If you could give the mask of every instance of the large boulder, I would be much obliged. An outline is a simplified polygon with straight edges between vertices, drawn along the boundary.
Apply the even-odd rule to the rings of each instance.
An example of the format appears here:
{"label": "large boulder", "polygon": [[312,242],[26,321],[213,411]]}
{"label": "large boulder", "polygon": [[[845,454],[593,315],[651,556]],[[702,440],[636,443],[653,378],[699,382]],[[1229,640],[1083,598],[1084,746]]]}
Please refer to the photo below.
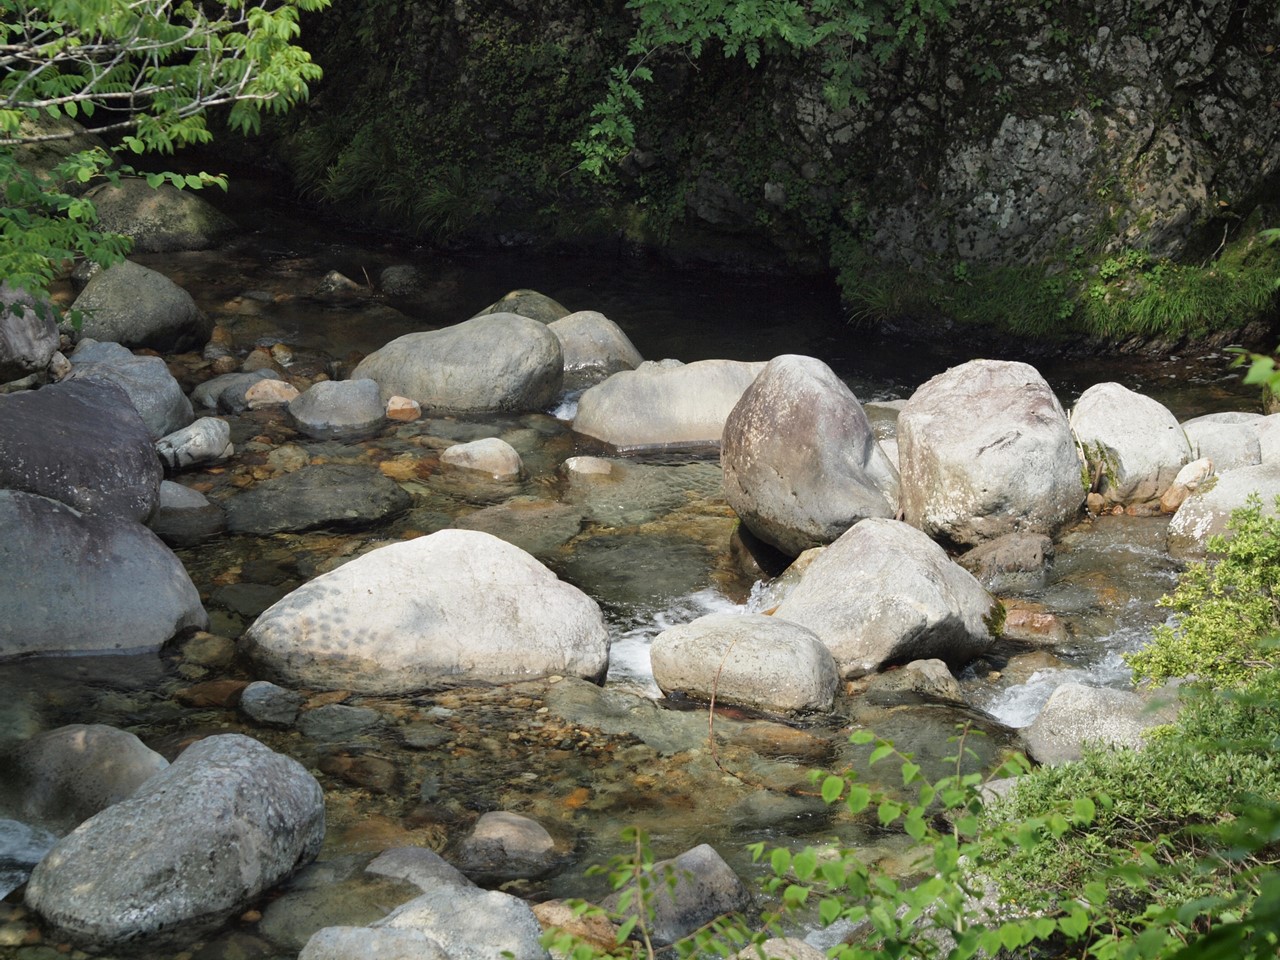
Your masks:
{"label": "large boulder", "polygon": [[620,371],[635,369],[644,359],[623,331],[603,314],[595,311],[579,311],[548,324],[548,328],[560,341],[564,357],[565,388],[571,390],[581,389],[599,382]]}
{"label": "large boulder", "polygon": [[128,236],[133,240],[132,250],[136,253],[162,253],[189,250],[203,250],[217,245],[229,237],[236,229],[235,223],[192,190],[180,190],[168,182],[153,189],[144,179],[122,177],[117,184],[105,184],[88,194],[94,204],[103,230]]}
{"label": "large boulder", "polygon": [[81,313],[83,320],[79,335],[102,341],[115,341],[130,347],[147,347],[163,352],[201,345],[208,339],[210,327],[189,294],[164,275],[131,261],[123,261],[95,274],[73,303],[72,310]]}
{"label": "large boulder", "polygon": [[960,545],[972,545],[1017,531],[1052,534],[1078,514],[1085,499],[1078,457],[1066,416],[1052,390],[1037,371],[1025,363],[977,359],[948,370],[923,384],[903,407],[897,423],[901,479],[901,504],[907,521],[931,536]]}
{"label": "large boulder", "polygon": [[139,940],[161,943],[179,937],[188,942],[202,931],[222,923],[238,909],[315,857],[324,838],[323,790],[302,765],[243,735],[213,735],[188,747],[168,768],[149,779],[132,797],[104,810],[61,840],[31,874],[25,902],[61,935],[76,941],[117,946]]}
{"label": "large boulder", "polygon": [[20,743],[6,760],[7,774],[0,786],[0,802],[25,822],[36,824],[62,835],[111,805],[128,798],[151,777],[170,765],[162,756],[144,745],[134,734],[102,724],[72,724],[45,732]]}
{"label": "large boulder", "polygon": [[536,411],[549,407],[559,394],[563,379],[563,355],[559,340],[541,322],[510,313],[497,313],[478,317],[445,329],[402,335],[366,357],[352,373],[352,379],[371,379],[377,382],[384,402],[397,395],[417,401],[424,409],[455,412]]}
{"label": "large boulder", "polygon": [[878,444],[871,425],[856,397],[825,363],[810,357],[786,355],[772,359],[738,401],[725,423],[720,453],[726,498],[746,526],[759,538],[794,556],[809,548],[831,542],[864,517],[893,518],[898,508],[898,473]]}
{"label": "large boulder", "polygon": [[986,652],[994,641],[997,603],[969,573],[948,558],[942,548],[909,524],[873,518],[859,522],[813,560],[799,582],[776,609],[775,616],[811,629],[830,648],[842,677],[857,677],[894,664],[936,658],[955,668]]}
{"label": "large boulder", "polygon": [[47,369],[59,345],[55,312],[49,303],[39,304],[27,293],[0,281],[0,384],[40,373]]}
{"label": "large boulder", "polygon": [[1081,395],[1071,413],[1071,427],[1085,459],[1088,479],[1107,503],[1126,505],[1158,500],[1173,481],[1182,467],[1193,459],[1191,445],[1174,415],[1159,402],[1113,382],[1092,385]]}
{"label": "large boulder", "polygon": [[1280,494],[1280,463],[1272,462],[1233,470],[1204,482],[1181,503],[1170,522],[1167,533],[1167,549],[1174,558],[1187,562],[1205,558],[1208,538],[1226,533],[1231,512],[1244,506],[1251,495],[1259,496],[1265,516],[1276,515],[1276,499]]}
{"label": "large boulder", "polygon": [[379,548],[303,585],[264,612],[247,632],[243,646],[261,666],[291,685],[386,694],[417,690],[454,681],[506,681],[558,674],[600,679],[608,666],[608,634],[599,607],[590,597],[564,582],[523,551],[487,534],[453,529]]}
{"label": "large boulder", "polygon": [[149,529],[131,520],[82,514],[57,501],[20,491],[0,490],[0,658],[29,654],[92,653],[155,650],[183,629],[207,627],[207,618],[196,589],[178,558]]}
{"label": "large boulder", "polygon": [[224,503],[228,529],[234,533],[266,534],[287,531],[303,531],[323,527],[351,528],[368,525],[403,512],[412,504],[412,498],[397,484],[372,467],[344,464],[322,464],[303,467],[291,473],[262,482],[249,490],[233,496]]}
{"label": "large boulder", "polygon": [[1259,464],[1262,460],[1259,437],[1266,418],[1261,413],[1237,412],[1222,412],[1198,417],[1182,422],[1181,427],[1191,447],[1191,459],[1209,458],[1217,473]]}
{"label": "large boulder", "polygon": [[655,638],[649,651],[655,680],[665,694],[678,691],[697,699],[742,705],[775,712],[824,711],[831,708],[839,682],[833,656],[819,638],[808,629],[775,617],[753,614],[716,613],[665,630]]}
{"label": "large boulder", "polygon": [[[549,960],[549,954],[541,945],[541,928],[528,902],[506,893],[452,884],[441,884],[423,895],[398,907],[383,919],[369,925],[379,939],[371,942],[381,943],[381,935],[394,930],[415,931],[424,936],[425,957],[431,957],[431,943],[438,944],[444,956],[452,960],[492,960],[501,956],[514,960]],[[365,957],[382,956],[378,953],[370,952]]]}
{"label": "large boulder", "polygon": [[114,383],[125,391],[155,440],[188,426],[195,420],[192,405],[163,359],[155,356],[137,356],[119,343],[100,342],[85,338],[68,357],[73,367],[69,379]]}
{"label": "large boulder", "polygon": [[766,365],[726,360],[704,360],[685,365],[675,360],[641,363],[635,370],[621,371],[587,390],[581,397],[573,427],[576,432],[607,442],[620,450],[690,446],[714,446],[720,443],[726,419],[747,388]]}
{"label": "large boulder", "polygon": [[1177,692],[1164,688],[1146,693],[1090,686],[1070,681],[1057,687],[1033,722],[1023,730],[1023,738],[1029,755],[1039,763],[1052,766],[1079,759],[1087,745],[1105,745],[1137,749],[1142,746],[1144,736],[1151,728],[1172,722],[1177,714]]}
{"label": "large boulder", "polygon": [[144,521],[157,506],[163,471],[148,428],[121,387],[109,383],[75,381],[49,385],[39,390],[0,396],[0,487],[32,493],[64,502],[82,512]]}

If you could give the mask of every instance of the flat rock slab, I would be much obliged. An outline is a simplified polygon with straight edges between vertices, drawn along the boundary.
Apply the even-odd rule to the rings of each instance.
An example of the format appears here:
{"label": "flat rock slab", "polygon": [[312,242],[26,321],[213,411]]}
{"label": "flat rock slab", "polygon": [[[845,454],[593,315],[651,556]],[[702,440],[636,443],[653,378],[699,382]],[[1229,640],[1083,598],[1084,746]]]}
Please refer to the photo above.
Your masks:
{"label": "flat rock slab", "polygon": [[323,527],[357,527],[378,522],[407,510],[413,501],[410,495],[375,468],[340,464],[322,464],[307,467],[263,483],[226,501],[227,527],[231,533],[267,534],[285,531],[303,531]]}

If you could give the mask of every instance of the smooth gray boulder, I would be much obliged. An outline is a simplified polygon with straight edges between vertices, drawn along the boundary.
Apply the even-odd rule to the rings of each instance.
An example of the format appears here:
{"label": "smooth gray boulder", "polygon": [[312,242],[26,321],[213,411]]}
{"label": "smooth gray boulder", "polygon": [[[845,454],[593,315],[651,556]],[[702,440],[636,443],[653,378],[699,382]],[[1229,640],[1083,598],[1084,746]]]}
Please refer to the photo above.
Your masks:
{"label": "smooth gray boulder", "polygon": [[[653,897],[651,902],[650,935],[655,945],[666,946],[692,933],[719,916],[747,911],[752,905],[751,893],[710,844],[702,844],[668,860],[659,861],[654,864],[653,876],[659,879],[652,886]],[[605,899],[602,905],[609,909],[616,909],[620,895],[620,891]],[[639,908],[634,902],[625,910],[625,915],[634,915]]]}
{"label": "smooth gray boulder", "polygon": [[448,447],[440,454],[440,462],[455,468],[483,473],[495,480],[516,480],[522,475],[523,464],[518,452],[505,441],[495,437],[490,437]]}
{"label": "smooth gray boulder", "polygon": [[549,873],[562,863],[553,838],[541,824],[529,817],[505,811],[491,811],[481,815],[470,834],[459,843],[456,860],[459,870],[470,879],[481,884],[494,885],[517,879],[534,879]]}
{"label": "smooth gray boulder", "polygon": [[82,514],[57,501],[18,491],[0,489],[0,658],[31,654],[92,653],[156,650],[180,631],[190,628],[204,629],[209,623],[197,590],[180,561],[156,535],[139,523],[114,517]]}
{"label": "smooth gray boulder", "polygon": [[218,410],[229,413],[241,413],[248,409],[249,403],[246,394],[250,388],[260,380],[268,379],[279,380],[284,379],[273,370],[266,368],[252,371],[229,373],[214,377],[198,386],[192,391],[191,398],[193,405],[201,409]]}
{"label": "smooth gray boulder", "polygon": [[225,530],[226,524],[224,510],[197,490],[166,480],[161,483],[160,501],[156,511],[147,522],[147,526],[168,545],[179,547],[191,546],[218,535]]}
{"label": "smooth gray boulder", "polygon": [[528,902],[502,892],[445,884],[395,909],[385,918],[370,925],[370,929],[417,931],[439,944],[449,960],[489,960],[509,956],[509,960],[549,960],[548,952],[540,945],[541,929]]}
{"label": "smooth gray boulder", "polygon": [[449,884],[472,887],[472,882],[460,871],[433,851],[423,847],[399,847],[384,851],[367,865],[365,872],[371,875],[406,881],[416,886],[424,892]]}
{"label": "smooth gray boulder", "polygon": [[1182,422],[1181,427],[1191,446],[1191,459],[1208,458],[1212,460],[1215,471],[1220,473],[1261,463],[1260,434],[1266,417],[1259,413],[1237,412],[1222,412],[1193,418]]}
{"label": "smooth gray boulder", "polygon": [[370,378],[378,383],[384,403],[396,394],[417,401],[424,410],[451,412],[536,411],[549,407],[560,393],[563,380],[563,356],[558,339],[540,322],[510,313],[498,313],[475,318],[442,330],[405,334],[367,356],[352,373],[352,379]]}
{"label": "smooth gray boulder", "polygon": [[142,178],[124,177],[114,184],[105,184],[94,189],[88,196],[94,203],[103,231],[127,235],[133,240],[132,252],[137,253],[160,253],[209,249],[229,238],[236,230],[235,223],[193,190],[181,190],[168,182],[154,189]]}
{"label": "smooth gray boulder", "polygon": [[376,382],[368,379],[355,379],[344,381],[323,381],[316,383],[288,403],[290,417],[298,429],[309,436],[322,439],[356,437],[368,434],[378,429],[385,421],[385,404]]}
{"label": "smooth gray boulder", "polygon": [[753,534],[793,557],[809,548],[831,542],[864,517],[892,518],[898,510],[899,474],[878,444],[871,425],[856,397],[825,363],[808,356],[786,355],[774,358],[744,392],[726,420],[720,446],[726,499]]}
{"label": "smooth gray boulder", "polygon": [[201,417],[183,428],[160,438],[155,445],[156,453],[170,471],[176,472],[193,465],[228,458],[234,453],[229,423],[225,420],[213,417]]}
{"label": "smooth gray boulder", "polygon": [[150,432],[122,389],[114,384],[76,381],[0,397],[0,488],[23,491],[58,500],[86,513],[144,521],[156,508],[163,471],[153,447]]}
{"label": "smooth gray boulder", "polygon": [[935,376],[919,388],[903,407],[897,422],[902,508],[907,522],[938,539],[969,546],[1013,532],[1054,533],[1079,514],[1085,498],[1078,457],[1067,418],[1049,386],[1034,368],[1022,362],[973,360]]}
{"label": "smooth gray boulder", "polygon": [[266,534],[287,531],[303,531],[322,527],[351,528],[368,525],[404,512],[412,505],[412,498],[397,484],[372,467],[344,464],[307,465],[291,473],[264,481],[244,492],[232,496],[224,503],[228,529],[234,533]]}
{"label": "smooth gray boulder", "polygon": [[990,621],[997,603],[971,574],[949,559],[943,549],[914,527],[897,521],[871,518],[860,522],[814,558],[799,582],[775,610],[775,616],[810,628],[830,648],[842,677],[858,677],[893,664],[937,658],[956,668],[987,651],[995,639]]}
{"label": "smooth gray boulder", "polygon": [[72,310],[82,313],[83,322],[78,336],[103,341],[115,341],[130,347],[147,347],[162,352],[178,351],[185,348],[202,346],[208,339],[210,326],[188,293],[162,274],[127,259],[95,274],[73,303]]}
{"label": "smooth gray boulder", "polygon": [[1022,731],[1028,755],[1041,764],[1052,766],[1079,759],[1086,745],[1094,744],[1139,749],[1148,730],[1156,726],[1173,722],[1177,714],[1177,694],[1173,688],[1164,688],[1144,694],[1133,691],[1096,687],[1069,681],[1056,688],[1034,721]]}
{"label": "smooth gray boulder", "polygon": [[1190,443],[1173,414],[1159,402],[1113,382],[1090,386],[1080,397],[1070,414],[1071,428],[1083,454],[1089,483],[1094,485],[1106,503],[1125,505],[1158,500],[1185,465],[1194,459]]}
{"label": "smooth gray boulder", "polygon": [[118,343],[87,340],[81,340],[69,358],[73,368],[69,379],[113,383],[122,388],[148,428],[153,439],[158,439],[187,426],[194,420],[192,405],[162,358],[153,356],[137,356]]}
{"label": "smooth gray boulder", "polygon": [[822,640],[806,628],[775,617],[753,614],[717,613],[663,630],[654,640],[649,652],[655,680],[664,693],[678,691],[696,699],[709,700],[713,693],[717,702],[742,705],[774,712],[826,711],[831,708],[839,682],[834,659]]}
{"label": "smooth gray boulder", "polygon": [[548,324],[548,328],[559,339],[564,357],[565,390],[580,390],[599,382],[620,371],[634,369],[643,362],[643,358],[622,329],[604,315],[595,311],[578,311]]}
{"label": "smooth gray boulder", "polygon": [[298,956],[298,960],[419,960],[454,960],[453,954],[447,953],[437,940],[418,929],[404,929],[365,927],[336,926],[323,928],[312,935]]}
{"label": "smooth gray boulder", "polygon": [[93,815],[131,796],[152,776],[170,766],[162,756],[144,745],[134,734],[103,724],[72,724],[47,731],[19,744],[6,759],[5,766],[9,772],[0,784],[0,809],[7,809],[22,820],[63,835]]}
{"label": "smooth gray boulder", "polygon": [[1280,461],[1280,413],[1274,413],[1264,417],[1258,428],[1258,434],[1260,462],[1269,463]]}
{"label": "smooth gray boulder", "polygon": [[620,371],[582,394],[573,426],[574,431],[603,441],[623,451],[677,447],[718,446],[730,412],[753,380],[764,368],[764,364],[725,360],[707,360],[686,364],[673,360],[643,362],[634,370]]}
{"label": "smooth gray boulder", "polygon": [[51,304],[38,305],[36,300],[27,293],[0,280],[0,384],[6,383],[46,371],[59,345],[56,314]]}
{"label": "smooth gray boulder", "polygon": [[497,301],[477,313],[473,318],[502,313],[516,314],[548,325],[569,315],[570,311],[557,301],[537,291],[529,289],[517,289],[509,292]]}
{"label": "smooth gray boulder", "polygon": [[61,840],[36,868],[27,887],[26,904],[68,940],[113,946],[143,940],[160,945],[174,938],[185,942],[228,919],[234,912],[317,855],[324,837],[324,802],[321,787],[302,765],[241,734],[211,736],[188,747],[168,768],[152,777],[130,798],[104,810]]}
{"label": "smooth gray boulder", "polygon": [[400,693],[455,681],[480,680],[499,682],[557,674],[599,679],[608,667],[608,634],[598,604],[578,589],[563,582],[527,553],[483,532],[450,529],[409,541],[378,548],[306,583],[264,612],[245,634],[244,649],[261,666],[290,685],[374,693]]}
{"label": "smooth gray boulder", "polygon": [[1251,494],[1259,497],[1264,515],[1273,516],[1277,514],[1276,499],[1280,494],[1280,463],[1272,462],[1237,469],[1211,478],[1203,483],[1183,501],[1170,521],[1167,533],[1167,549],[1172,557],[1186,562],[1205,558],[1208,538],[1226,533],[1231,512],[1245,506]]}

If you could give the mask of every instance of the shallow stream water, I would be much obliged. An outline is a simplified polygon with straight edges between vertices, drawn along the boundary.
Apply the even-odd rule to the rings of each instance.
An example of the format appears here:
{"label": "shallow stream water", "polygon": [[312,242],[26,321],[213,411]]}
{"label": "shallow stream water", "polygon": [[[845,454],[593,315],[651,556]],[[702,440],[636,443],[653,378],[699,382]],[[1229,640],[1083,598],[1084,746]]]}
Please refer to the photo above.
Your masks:
{"label": "shallow stream water", "polygon": [[[714,456],[620,459],[619,479],[585,494],[557,471],[569,455],[606,453],[553,413],[422,420],[358,442],[315,441],[296,434],[280,412],[260,411],[232,419],[236,459],[177,477],[219,501],[298,462],[375,463],[415,497],[411,511],[375,529],[224,537],[179,551],[211,614],[213,639],[175,645],[158,656],[76,658],[0,663],[0,728],[24,736],[69,722],[103,722],[131,730],[167,757],[207,732],[244,731],[301,760],[325,785],[328,833],[321,864],[217,935],[192,945],[183,957],[292,957],[312,925],[376,920],[384,892],[359,880],[358,864],[380,850],[409,843],[445,850],[483,810],[509,809],[541,820],[562,845],[567,866],[549,879],[515,884],[512,891],[536,898],[598,895],[603,881],[583,878],[585,867],[621,850],[617,832],[635,822],[651,830],[659,857],[709,841],[744,875],[754,872],[744,846],[756,840],[793,844],[836,836],[889,863],[910,861],[905,839],[833,817],[805,791],[808,769],[861,763],[844,739],[855,726],[906,738],[923,758],[940,764],[956,721],[975,718],[992,729],[986,759],[1017,746],[1010,729],[1026,725],[1060,682],[1127,683],[1120,654],[1140,646],[1163,615],[1154,602],[1176,582],[1160,519],[1107,517],[1085,522],[1062,537],[1049,586],[1023,598],[1060,617],[1068,639],[1050,652],[1003,646],[960,678],[973,711],[934,705],[843,702],[833,714],[785,723],[727,713],[717,719],[713,749],[705,711],[638,711],[630,700],[614,706],[572,681],[442,691],[404,698],[347,697],[344,702],[377,710],[378,722],[365,728],[269,730],[251,725],[218,682],[252,679],[234,657],[234,640],[259,612],[304,581],[369,548],[457,524],[505,535],[601,602],[613,636],[608,691],[659,697],[648,668],[648,644],[660,630],[714,611],[754,609],[760,578],[729,549],[736,520],[721,495],[719,466]],[[807,353],[827,362],[864,402],[905,398],[929,376],[972,357],[961,351],[884,340],[847,324],[829,282],[677,272],[630,258],[549,258],[519,250],[451,255],[348,233],[298,215],[280,216],[220,251],[136,258],[174,278],[232,336],[237,352],[284,343],[301,366],[342,372],[357,357],[404,333],[462,321],[515,288],[535,288],[574,310],[599,310],[623,328],[646,358],[764,360],[781,353]],[[1098,359],[1036,362],[1066,407],[1091,383],[1114,379],[1163,401],[1179,417],[1255,406],[1222,354],[1154,360]],[[465,483],[438,468],[444,445],[498,435],[520,451],[528,476],[516,485]],[[417,265],[429,280],[416,296],[397,300],[366,291],[338,298],[312,296],[325,273],[335,269],[362,284],[398,262]],[[56,956],[36,927],[27,946],[0,947],[25,960]],[[9,898],[10,923],[29,923]],[[333,694],[316,694],[307,706],[336,702]],[[196,377],[196,357],[174,363]]]}

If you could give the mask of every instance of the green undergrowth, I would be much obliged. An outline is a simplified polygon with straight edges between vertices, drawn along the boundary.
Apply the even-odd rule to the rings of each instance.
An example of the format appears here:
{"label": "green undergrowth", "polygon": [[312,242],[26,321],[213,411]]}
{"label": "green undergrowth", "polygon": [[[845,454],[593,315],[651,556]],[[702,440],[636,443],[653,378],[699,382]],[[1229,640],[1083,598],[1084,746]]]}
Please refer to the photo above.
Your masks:
{"label": "green undergrowth", "polygon": [[887,266],[870,259],[858,241],[847,239],[833,245],[833,261],[840,289],[854,321],[873,323],[903,316],[947,317],[965,326],[1045,339],[1083,338],[1116,341],[1133,338],[1178,340],[1238,329],[1248,323],[1280,313],[1280,248],[1260,242],[1254,233],[1224,246],[1213,261],[1195,265],[1154,258],[1138,249],[1092,258],[1077,248],[1061,262],[993,268],[956,263],[947,270],[928,272]]}

